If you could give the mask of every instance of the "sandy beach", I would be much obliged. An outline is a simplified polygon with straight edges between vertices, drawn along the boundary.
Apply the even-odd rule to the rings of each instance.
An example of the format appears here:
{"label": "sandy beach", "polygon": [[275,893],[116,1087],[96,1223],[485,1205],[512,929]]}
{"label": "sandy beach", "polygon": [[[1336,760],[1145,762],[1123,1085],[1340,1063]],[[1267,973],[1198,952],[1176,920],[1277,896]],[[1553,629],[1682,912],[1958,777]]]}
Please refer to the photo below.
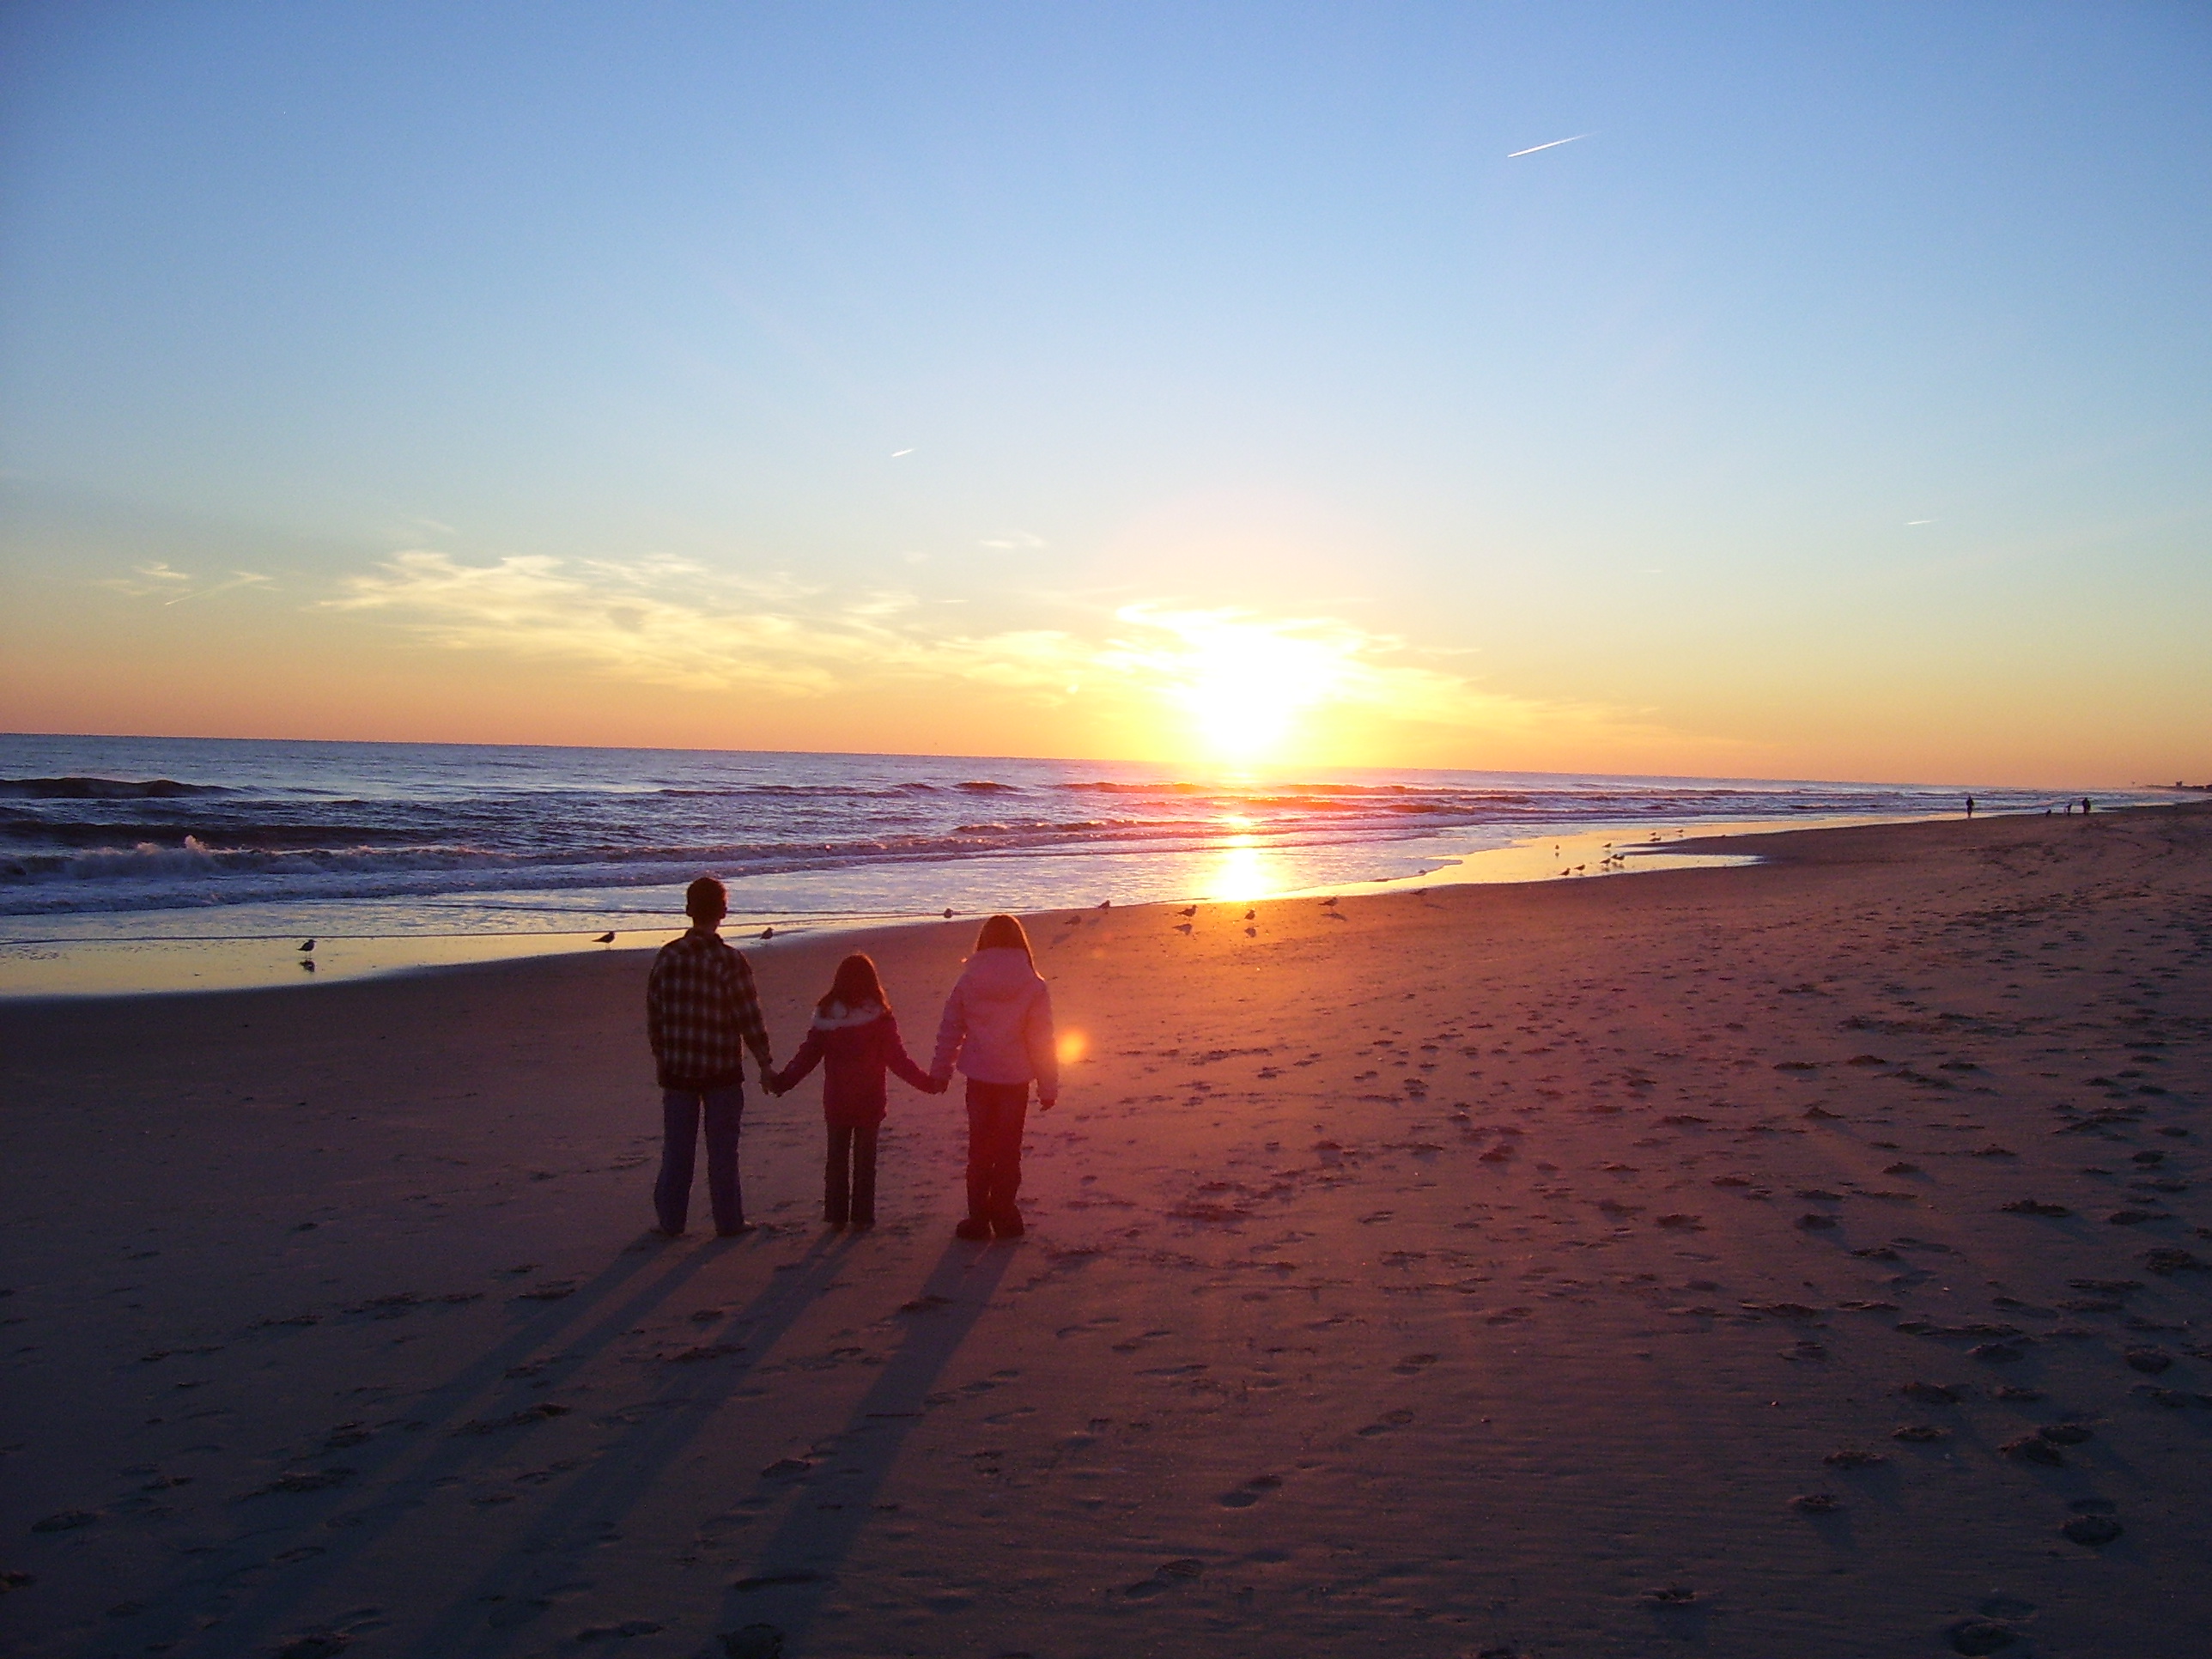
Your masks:
{"label": "sandy beach", "polygon": [[[1045,913],[1028,918],[1063,1026],[1086,1039],[1058,1110],[1030,1118],[1023,1242],[959,1243],[960,1108],[893,1085],[878,1231],[848,1237],[818,1224],[819,1094],[749,1097],[743,1169],[755,1235],[730,1241],[647,1236],[659,1115],[641,1017],[648,951],[625,951],[279,990],[0,1006],[8,1112],[0,1638],[17,1655],[705,1656],[1259,1655],[1620,1656],[2197,1655],[2212,1641],[2204,1513],[2212,1488],[2212,1234],[2200,1183],[2212,1038],[2212,812],[2183,809],[1813,831],[1729,845],[1759,866],[1386,896]],[[968,920],[865,935],[918,1049],[975,932]],[[852,936],[750,948],[780,1059]]]}

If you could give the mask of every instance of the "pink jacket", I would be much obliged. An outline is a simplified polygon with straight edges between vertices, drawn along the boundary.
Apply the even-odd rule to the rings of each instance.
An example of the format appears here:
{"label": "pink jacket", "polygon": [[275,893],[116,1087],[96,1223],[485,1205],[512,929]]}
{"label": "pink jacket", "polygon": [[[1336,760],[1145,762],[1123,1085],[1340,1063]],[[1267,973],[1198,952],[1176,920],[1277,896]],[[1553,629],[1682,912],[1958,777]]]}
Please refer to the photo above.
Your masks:
{"label": "pink jacket", "polygon": [[1036,1079],[1042,1099],[1057,1098],[1058,1065],[1049,991],[1024,951],[1011,946],[976,951],[946,1000],[931,1070],[936,1077],[949,1077],[957,1060],[961,1073],[977,1082],[1011,1085]]}

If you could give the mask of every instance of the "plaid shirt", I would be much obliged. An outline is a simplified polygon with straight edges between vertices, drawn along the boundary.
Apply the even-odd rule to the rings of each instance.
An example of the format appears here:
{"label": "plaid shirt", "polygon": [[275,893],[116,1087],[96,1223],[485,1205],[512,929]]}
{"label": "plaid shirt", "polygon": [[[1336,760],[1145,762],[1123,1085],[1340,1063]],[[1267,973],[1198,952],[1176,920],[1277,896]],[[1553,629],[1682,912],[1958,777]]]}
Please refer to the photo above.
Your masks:
{"label": "plaid shirt", "polygon": [[742,1045],[751,1048],[764,1075],[773,1064],[750,969],[744,957],[712,932],[695,928],[660,949],[649,975],[647,1000],[648,1033],[661,1088],[698,1090],[742,1082]]}

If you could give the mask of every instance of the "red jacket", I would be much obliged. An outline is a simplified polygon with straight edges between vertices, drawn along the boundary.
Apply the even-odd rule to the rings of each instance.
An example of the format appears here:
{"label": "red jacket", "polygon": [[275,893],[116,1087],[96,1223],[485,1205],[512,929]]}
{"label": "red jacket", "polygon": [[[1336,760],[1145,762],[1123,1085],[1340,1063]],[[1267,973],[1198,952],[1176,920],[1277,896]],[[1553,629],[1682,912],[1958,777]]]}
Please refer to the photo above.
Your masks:
{"label": "red jacket", "polygon": [[787,1066],[770,1080],[776,1092],[786,1092],[805,1079],[819,1061],[824,1066],[823,1109],[826,1121],[830,1127],[853,1127],[880,1124],[886,1114],[886,1070],[896,1071],[902,1079],[925,1092],[939,1092],[932,1079],[905,1052],[894,1015],[872,1003],[854,1010],[833,1002],[827,1012],[818,1012],[803,1044]]}

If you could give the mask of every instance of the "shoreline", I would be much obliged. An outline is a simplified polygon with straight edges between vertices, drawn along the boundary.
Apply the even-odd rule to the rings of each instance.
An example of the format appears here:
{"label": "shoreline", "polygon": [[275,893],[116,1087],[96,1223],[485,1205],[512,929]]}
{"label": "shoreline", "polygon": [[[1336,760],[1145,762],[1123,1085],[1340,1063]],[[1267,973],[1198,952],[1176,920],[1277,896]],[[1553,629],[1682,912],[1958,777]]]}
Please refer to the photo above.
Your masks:
{"label": "shoreline", "polygon": [[[320,931],[309,920],[299,929],[319,942],[315,956],[303,959],[289,943],[299,935],[185,935],[112,940],[46,940],[0,943],[0,1005],[124,995],[176,994],[308,983],[325,984],[500,961],[547,959],[597,953],[596,927],[521,933],[493,933],[350,934]],[[1425,873],[1267,891],[1260,866],[1240,870],[1233,848],[1220,861],[1206,893],[1180,894],[1148,903],[1281,902],[1336,892],[1350,896],[1453,885],[1540,884],[1573,875],[1578,879],[1746,861],[1759,852],[1736,843],[1813,830],[1948,821],[1923,815],[1869,818],[1830,815],[1807,825],[1792,819],[1730,820],[1710,827],[1672,825],[1670,836],[1633,823],[1519,836],[1505,846],[1450,856]],[[783,921],[767,915],[744,916],[731,938],[763,922],[791,937],[839,935],[889,926],[926,925],[937,917],[919,912],[907,916]],[[673,937],[681,926],[619,929],[616,949],[623,933]],[[1608,870],[1603,860],[1617,850],[1625,861]],[[1547,842],[1565,848],[1563,860],[1544,851]]]}

